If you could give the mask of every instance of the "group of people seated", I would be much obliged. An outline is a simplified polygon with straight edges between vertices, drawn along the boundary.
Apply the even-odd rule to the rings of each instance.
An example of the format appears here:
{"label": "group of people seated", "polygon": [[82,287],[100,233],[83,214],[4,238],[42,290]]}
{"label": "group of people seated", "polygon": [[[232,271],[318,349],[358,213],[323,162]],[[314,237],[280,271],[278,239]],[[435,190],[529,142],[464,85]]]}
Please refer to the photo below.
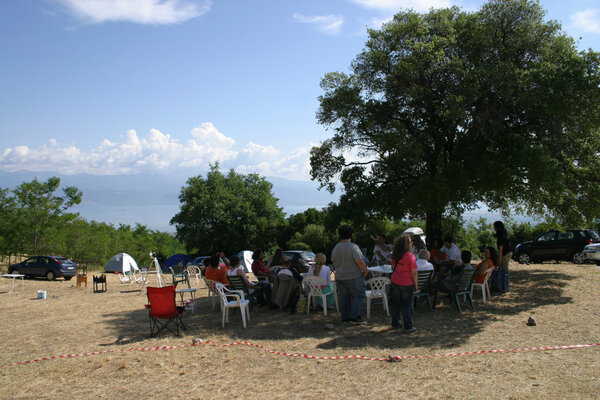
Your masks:
{"label": "group of people seated", "polygon": [[[332,289],[330,268],[326,265],[326,256],[322,253],[318,253],[315,258],[315,265],[310,267],[307,273],[301,274],[296,268],[292,266],[291,259],[283,256],[283,250],[278,248],[265,264],[263,249],[258,249],[253,252],[251,269],[257,281],[250,280],[240,263],[240,259],[236,254],[227,259],[224,253],[220,252],[204,260],[205,267],[204,278],[219,282],[228,287],[230,283],[227,277],[236,275],[242,277],[250,294],[257,293],[258,304],[267,306],[271,309],[279,308],[284,311],[295,312],[300,295],[303,291],[301,282],[307,276],[313,276],[320,277],[323,281],[322,287],[323,293],[330,293]],[[327,296],[332,302],[326,306],[333,307],[334,296]],[[318,303],[322,305],[320,298]]]}
{"label": "group of people seated", "polygon": [[[432,277],[436,280],[442,280],[449,277],[458,275],[466,265],[470,265],[471,259],[470,251],[462,252],[454,242],[452,236],[445,236],[442,242],[438,239],[434,239],[431,250],[428,250],[425,244],[419,235],[412,235],[412,245],[411,252],[415,255],[417,266],[417,271],[432,271]],[[373,258],[368,265],[390,265],[392,258],[392,245],[387,243],[386,235],[380,234],[373,250]],[[475,271],[474,278],[474,282],[483,283],[485,276],[485,272],[489,269],[494,268],[497,255],[496,249],[491,246],[485,247],[485,259],[474,266]]]}
{"label": "group of people seated", "polygon": [[[205,259],[205,277],[229,286],[228,276],[242,276],[250,294],[257,293],[258,305],[265,305],[271,309],[278,309],[295,313],[298,300],[303,291],[302,281],[307,275],[322,278],[322,290],[324,294],[332,292],[331,269],[326,265],[327,259],[324,253],[315,254],[315,266],[311,265],[307,273],[302,274],[293,266],[289,257],[284,257],[283,250],[279,248],[266,262],[264,252],[260,248],[253,252],[251,269],[256,281],[250,279],[240,264],[240,258],[236,255],[227,258],[222,251]],[[485,249],[485,258],[475,266],[471,265],[471,252],[461,251],[450,236],[446,236],[442,242],[434,239],[432,247],[429,251],[419,235],[413,235],[410,250],[416,260],[417,271],[432,271],[432,286],[438,290],[447,291],[455,290],[459,274],[466,268],[474,268],[474,281],[482,284],[487,270],[494,268],[497,255],[495,248],[490,246]],[[393,248],[387,242],[386,236],[382,234],[378,238],[370,265],[391,265]],[[333,296],[327,296],[327,307],[333,308],[335,300]],[[322,301],[319,297],[318,302],[322,307]]]}

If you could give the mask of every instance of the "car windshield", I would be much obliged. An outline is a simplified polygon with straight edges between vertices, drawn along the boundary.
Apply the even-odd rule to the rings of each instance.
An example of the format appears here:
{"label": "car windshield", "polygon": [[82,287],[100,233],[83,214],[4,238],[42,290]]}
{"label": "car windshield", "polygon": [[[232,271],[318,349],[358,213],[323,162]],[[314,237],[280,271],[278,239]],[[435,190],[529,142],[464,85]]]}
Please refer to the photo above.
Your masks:
{"label": "car windshield", "polygon": [[594,230],[590,230],[588,231],[591,237],[595,239],[599,239],[600,237],[600,235]]}
{"label": "car windshield", "polygon": [[307,259],[312,258],[310,259],[314,259],[315,255],[313,252],[310,252],[306,251],[301,253],[302,258]]}

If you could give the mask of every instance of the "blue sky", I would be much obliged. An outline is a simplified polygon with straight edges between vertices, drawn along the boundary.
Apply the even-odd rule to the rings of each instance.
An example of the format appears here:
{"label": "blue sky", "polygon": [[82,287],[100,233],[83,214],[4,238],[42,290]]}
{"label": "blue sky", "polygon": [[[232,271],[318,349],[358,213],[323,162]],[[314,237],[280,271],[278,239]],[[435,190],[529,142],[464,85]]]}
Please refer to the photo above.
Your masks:
{"label": "blue sky", "polygon": [[[27,170],[67,174],[88,173],[97,175],[189,172],[190,176],[206,170],[208,163],[219,161],[224,168],[296,180],[309,180],[309,148],[330,136],[315,120],[321,79],[328,72],[346,70],[365,44],[367,27],[376,28],[401,8],[411,7],[420,12],[432,7],[456,5],[468,10],[478,9],[482,1],[418,0],[227,0],[2,0],[0,10],[0,172]],[[557,19],[570,36],[578,39],[579,48],[600,50],[600,3],[596,0],[541,1],[550,19]]]}

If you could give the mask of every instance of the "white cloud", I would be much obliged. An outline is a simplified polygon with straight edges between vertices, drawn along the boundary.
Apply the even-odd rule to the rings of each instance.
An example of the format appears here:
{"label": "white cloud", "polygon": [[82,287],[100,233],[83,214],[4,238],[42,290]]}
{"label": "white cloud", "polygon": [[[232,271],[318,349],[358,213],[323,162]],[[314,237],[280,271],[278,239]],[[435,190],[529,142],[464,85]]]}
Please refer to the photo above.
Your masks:
{"label": "white cloud", "polygon": [[198,0],[194,1],[186,0],[55,0],[65,8],[68,13],[81,20],[92,23],[115,22],[119,21],[159,25],[181,23],[207,13],[212,5],[212,0]]}
{"label": "white cloud", "polygon": [[[257,173],[264,176],[273,176],[296,180],[308,180],[310,175],[310,147],[295,149],[289,152],[285,153],[275,149],[271,146],[263,147],[250,142],[246,148],[240,152],[240,157],[236,162],[235,170],[240,173]],[[251,153],[247,151],[248,147],[261,148],[261,151]]]}
{"label": "white cloud", "polygon": [[366,8],[389,11],[397,11],[401,9],[413,9],[416,11],[427,11],[431,8],[443,8],[452,6],[452,2],[448,0],[350,0],[350,1]]}
{"label": "white cloud", "polygon": [[588,9],[574,14],[570,16],[571,23],[577,28],[582,30],[586,32],[596,33],[600,33],[600,16],[598,10],[592,9]]}
{"label": "white cloud", "polygon": [[263,146],[253,143],[251,140],[241,151],[242,154],[250,158],[268,158],[275,157],[281,153],[272,146]]}
{"label": "white cloud", "polygon": [[367,24],[369,28],[378,30],[382,28],[383,24],[388,23],[392,21],[393,17],[389,17],[385,18],[371,18],[371,19],[368,24]]}
{"label": "white cloud", "polygon": [[209,163],[219,162],[223,170],[232,168],[241,173],[256,173],[266,176],[275,176],[289,179],[308,180],[310,168],[309,161],[309,148],[301,148],[286,152],[269,145],[265,146],[250,141],[237,150],[235,140],[223,134],[211,122],[204,122],[190,131],[191,138],[184,143],[156,129],[151,129],[144,137],[140,137],[135,130],[129,130],[123,134],[120,141],[102,140],[98,146],[88,151],[82,151],[74,145],[66,145],[50,138],[47,143],[36,148],[25,146],[18,146],[0,151],[0,170],[11,172],[23,170],[34,171],[56,172],[66,175],[84,173],[100,175],[137,174],[178,169],[206,170]]}
{"label": "white cloud", "polygon": [[328,34],[339,34],[341,30],[344,20],[343,16],[334,15],[312,16],[307,16],[297,13],[293,13],[293,19],[298,22],[304,23],[311,24],[315,26],[317,30],[321,31]]}

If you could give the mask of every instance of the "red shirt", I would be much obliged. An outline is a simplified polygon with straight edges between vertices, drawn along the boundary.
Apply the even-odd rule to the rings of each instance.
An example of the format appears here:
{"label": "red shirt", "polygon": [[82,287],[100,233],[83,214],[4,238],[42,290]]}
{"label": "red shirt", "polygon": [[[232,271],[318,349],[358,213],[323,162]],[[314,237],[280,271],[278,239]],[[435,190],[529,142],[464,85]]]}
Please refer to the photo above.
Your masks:
{"label": "red shirt", "polygon": [[396,260],[392,259],[392,265],[393,273],[391,279],[392,283],[401,286],[411,286],[415,284],[413,280],[412,274],[411,270],[416,270],[417,266],[415,256],[408,250],[403,256],[396,265]]}
{"label": "red shirt", "polygon": [[212,280],[217,281],[227,286],[229,285],[229,283],[227,279],[227,273],[226,269],[208,267],[206,268],[205,277],[208,279]]}
{"label": "red shirt", "polygon": [[264,275],[269,275],[270,273],[269,271],[262,260],[254,260],[251,267],[253,273],[256,277]]}
{"label": "red shirt", "polygon": [[477,272],[480,269],[482,269],[482,265],[484,261],[488,261],[487,268],[481,271],[481,275],[477,276],[474,276],[473,280],[478,283],[483,283],[483,282],[485,278],[485,272],[489,269],[494,267],[494,263],[492,259],[489,259],[482,261],[479,263],[474,267]]}

